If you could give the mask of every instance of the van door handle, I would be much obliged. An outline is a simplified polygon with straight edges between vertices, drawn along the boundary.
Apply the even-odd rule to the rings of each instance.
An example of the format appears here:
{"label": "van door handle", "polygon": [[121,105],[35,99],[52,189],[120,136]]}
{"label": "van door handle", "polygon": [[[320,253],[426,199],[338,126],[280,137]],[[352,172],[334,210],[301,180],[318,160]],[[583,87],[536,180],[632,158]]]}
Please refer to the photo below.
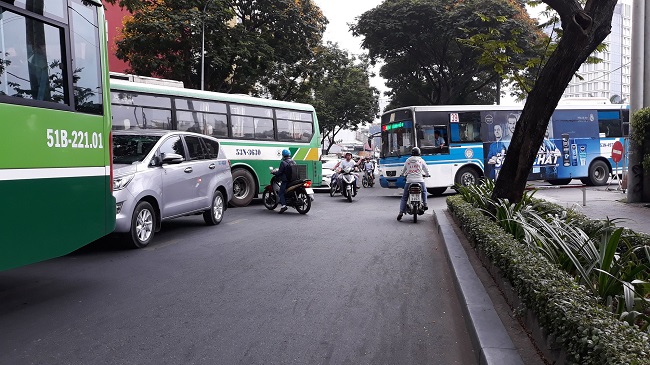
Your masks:
{"label": "van door handle", "polygon": [[217,166],[213,163],[209,165],[209,169],[215,169],[216,167]]}
{"label": "van door handle", "polygon": [[192,167],[188,167],[183,171],[186,173],[191,173],[193,172],[193,168]]}

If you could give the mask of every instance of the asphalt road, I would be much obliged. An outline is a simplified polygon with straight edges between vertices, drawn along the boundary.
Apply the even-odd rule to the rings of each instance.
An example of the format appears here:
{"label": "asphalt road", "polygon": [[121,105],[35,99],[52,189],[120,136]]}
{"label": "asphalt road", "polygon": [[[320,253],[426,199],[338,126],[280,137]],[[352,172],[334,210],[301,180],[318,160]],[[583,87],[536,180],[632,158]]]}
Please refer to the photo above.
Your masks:
{"label": "asphalt road", "polygon": [[[149,248],[138,250],[124,249],[114,237],[103,239],[65,257],[0,273],[0,364],[413,364],[475,364],[475,359],[444,252],[434,233],[431,214],[421,217],[418,223],[396,221],[400,192],[376,187],[362,190],[353,203],[325,194],[317,194],[311,211],[304,216],[291,209],[282,215],[267,210],[258,202],[244,208],[228,209],[220,226],[206,227],[199,215],[165,223]],[[431,200],[430,206],[444,206],[444,197]]]}

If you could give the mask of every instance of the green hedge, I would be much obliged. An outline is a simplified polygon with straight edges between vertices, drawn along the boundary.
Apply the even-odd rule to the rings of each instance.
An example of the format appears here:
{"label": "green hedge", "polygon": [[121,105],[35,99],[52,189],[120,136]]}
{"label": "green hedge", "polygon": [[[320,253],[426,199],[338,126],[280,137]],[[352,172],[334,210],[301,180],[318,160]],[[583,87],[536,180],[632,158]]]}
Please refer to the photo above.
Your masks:
{"label": "green hedge", "polygon": [[500,269],[516,291],[523,304],[536,315],[541,324],[549,333],[554,335],[566,353],[568,363],[585,365],[622,364],[650,364],[650,342],[646,334],[616,319],[614,315],[598,304],[597,299],[590,295],[587,290],[558,268],[554,266],[537,252],[518,242],[495,223],[457,195],[447,198],[448,208],[458,221],[468,238]]}

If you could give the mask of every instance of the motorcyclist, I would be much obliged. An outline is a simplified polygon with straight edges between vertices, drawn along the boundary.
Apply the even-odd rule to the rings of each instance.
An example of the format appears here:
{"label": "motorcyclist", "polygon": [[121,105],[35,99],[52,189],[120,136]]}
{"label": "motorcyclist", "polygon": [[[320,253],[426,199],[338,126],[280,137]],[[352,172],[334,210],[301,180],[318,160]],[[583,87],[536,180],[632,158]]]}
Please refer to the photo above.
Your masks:
{"label": "motorcyclist", "polygon": [[[357,166],[356,162],[352,159],[352,153],[350,152],[346,152],[344,158],[335,165],[334,170],[338,173],[340,173],[342,169],[347,168],[345,167],[350,167],[353,172],[356,166]],[[353,173],[353,174],[355,178],[355,187],[354,191],[353,196],[356,196],[356,194],[358,187],[358,177],[356,173]]]}
{"label": "motorcyclist", "polygon": [[396,220],[400,221],[406,210],[406,204],[409,193],[409,186],[414,183],[420,184],[422,191],[423,210],[428,210],[427,201],[427,193],[424,181],[424,176],[429,176],[429,172],[425,161],[420,157],[421,153],[420,149],[418,147],[414,147],[411,152],[411,156],[405,162],[401,175],[406,177],[406,183],[404,189],[403,195],[400,202],[400,210]]}
{"label": "motorcyclist", "polygon": [[280,188],[278,194],[281,207],[279,211],[280,214],[285,212],[287,210],[285,193],[287,188],[288,183],[292,181],[293,178],[292,173],[292,166],[295,166],[296,164],[291,158],[291,154],[289,150],[285,149],[282,152],[282,159],[279,168],[272,172],[280,181]]}
{"label": "motorcyclist", "polygon": [[364,170],[368,172],[370,178],[373,179],[374,179],[374,164],[373,164],[371,159],[367,158],[365,163],[364,166]]}

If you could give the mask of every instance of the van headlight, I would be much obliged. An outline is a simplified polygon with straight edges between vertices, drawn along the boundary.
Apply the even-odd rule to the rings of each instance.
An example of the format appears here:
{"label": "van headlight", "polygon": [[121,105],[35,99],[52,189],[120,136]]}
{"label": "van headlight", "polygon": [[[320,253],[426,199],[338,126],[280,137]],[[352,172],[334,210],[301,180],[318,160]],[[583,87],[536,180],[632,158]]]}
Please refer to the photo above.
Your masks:
{"label": "van headlight", "polygon": [[136,174],[130,174],[132,175],[128,175],[114,178],[113,181],[113,191],[117,191],[122,189],[126,187],[132,180],[135,175]]}

